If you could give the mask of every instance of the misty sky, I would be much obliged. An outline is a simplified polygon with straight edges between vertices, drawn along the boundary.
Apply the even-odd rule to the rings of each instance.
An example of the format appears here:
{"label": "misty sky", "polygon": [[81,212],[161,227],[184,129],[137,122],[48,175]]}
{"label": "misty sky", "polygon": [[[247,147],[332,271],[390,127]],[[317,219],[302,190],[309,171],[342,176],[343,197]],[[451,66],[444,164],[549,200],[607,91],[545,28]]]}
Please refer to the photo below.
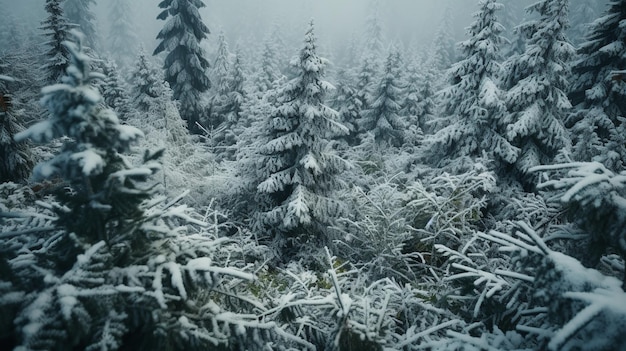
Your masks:
{"label": "misty sky", "polygon": [[[201,10],[202,16],[212,32],[208,45],[217,38],[219,32],[224,30],[231,47],[242,46],[260,42],[267,36],[273,25],[278,24],[285,41],[294,52],[299,48],[290,46],[300,42],[309,19],[314,18],[316,22],[320,47],[337,49],[351,38],[362,34],[365,20],[372,12],[372,1],[368,0],[204,0],[207,7]],[[469,0],[385,0],[380,2],[379,12],[387,43],[394,43],[398,45],[421,46],[430,44],[434,33],[441,22],[444,10],[451,2],[454,15],[456,40],[463,40],[464,28],[471,23],[471,13],[475,11],[477,0]],[[155,38],[164,22],[155,19],[160,10],[158,6],[160,0],[131,0],[136,20],[135,24],[141,40],[148,52],[152,51],[156,44]],[[44,17],[44,0],[22,0],[18,1],[0,0],[5,10],[12,14],[17,21],[30,28],[37,28]],[[108,9],[108,0],[98,0],[95,10],[98,20],[99,36],[106,39],[108,27],[107,19]]]}

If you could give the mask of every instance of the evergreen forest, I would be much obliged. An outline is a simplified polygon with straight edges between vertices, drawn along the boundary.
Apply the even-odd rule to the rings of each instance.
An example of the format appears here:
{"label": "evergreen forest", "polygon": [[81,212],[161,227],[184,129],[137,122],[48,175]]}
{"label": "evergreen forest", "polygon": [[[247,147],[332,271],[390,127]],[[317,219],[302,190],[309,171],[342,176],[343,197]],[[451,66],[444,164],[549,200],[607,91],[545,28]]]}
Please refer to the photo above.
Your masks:
{"label": "evergreen forest", "polygon": [[[313,2],[302,0],[301,21],[276,20],[261,34],[244,15],[267,6],[264,1],[236,0],[242,7],[237,26],[216,26],[210,19],[238,14],[218,12],[228,6],[214,0],[44,0],[21,4],[0,0],[0,350],[264,350],[372,351],[463,350],[626,350],[626,0],[442,0],[432,32],[425,41],[398,35],[385,12],[401,0],[359,0],[367,16],[352,16],[361,28],[351,36],[327,28],[307,12]],[[146,12],[158,29],[143,39]],[[26,20],[16,9],[20,5],[34,14]],[[466,23],[458,8],[471,9]]]}

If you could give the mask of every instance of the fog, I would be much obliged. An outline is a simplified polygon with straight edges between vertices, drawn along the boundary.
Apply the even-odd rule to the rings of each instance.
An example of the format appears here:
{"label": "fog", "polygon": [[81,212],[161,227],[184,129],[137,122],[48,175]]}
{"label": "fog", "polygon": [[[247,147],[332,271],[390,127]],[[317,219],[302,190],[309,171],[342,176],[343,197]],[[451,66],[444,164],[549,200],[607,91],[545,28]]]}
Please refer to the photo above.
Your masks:
{"label": "fog", "polygon": [[[323,51],[339,50],[354,37],[358,38],[362,36],[366,19],[376,13],[382,27],[386,45],[392,44],[403,47],[423,47],[431,43],[434,35],[442,20],[445,8],[450,8],[453,18],[455,40],[463,40],[464,29],[471,21],[471,14],[476,8],[476,0],[437,1],[431,0],[389,0],[383,1],[357,0],[204,0],[206,7],[201,10],[201,15],[211,31],[209,39],[205,44],[209,52],[219,32],[223,31],[232,47],[239,46],[254,45],[264,40],[274,28],[278,28],[289,50],[295,52],[309,20],[315,19],[320,45]],[[156,19],[159,12],[159,0],[132,0],[131,4],[137,33],[146,51],[151,51],[156,45],[156,36],[164,22]],[[43,0],[28,0],[14,1],[2,0],[2,8],[18,23],[28,28],[38,28],[45,15]],[[100,39],[106,41],[109,26],[108,22],[109,2],[105,0],[98,0],[94,9],[96,16]]]}

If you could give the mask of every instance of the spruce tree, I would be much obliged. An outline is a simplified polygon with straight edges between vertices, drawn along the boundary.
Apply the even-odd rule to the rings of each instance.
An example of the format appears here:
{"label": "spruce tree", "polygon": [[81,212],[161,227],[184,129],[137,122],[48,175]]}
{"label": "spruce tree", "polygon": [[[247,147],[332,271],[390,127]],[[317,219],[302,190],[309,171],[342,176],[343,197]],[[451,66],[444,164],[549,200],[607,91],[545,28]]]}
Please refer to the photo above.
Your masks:
{"label": "spruce tree", "polygon": [[230,159],[234,159],[235,153],[235,145],[243,133],[245,128],[249,127],[250,121],[245,117],[244,107],[248,100],[248,94],[245,88],[245,76],[243,70],[243,65],[240,58],[241,54],[236,54],[234,61],[228,70],[227,75],[224,79],[224,86],[221,90],[219,104],[219,112],[223,121],[217,133],[213,138],[214,145],[218,147],[215,152],[221,158]]}
{"label": "spruce tree", "polygon": [[194,133],[199,133],[200,129],[197,125],[201,120],[203,113],[203,107],[201,103],[201,94],[212,86],[207,74],[210,65],[200,44],[202,40],[206,38],[209,33],[209,28],[204,24],[198,10],[206,5],[200,0],[162,0],[158,6],[163,10],[156,18],[167,21],[157,37],[161,41],[155,50],[154,55],[164,52],[168,52],[164,63],[165,79],[173,90],[173,98],[180,102],[181,117],[187,121],[188,129]]}
{"label": "spruce tree", "polygon": [[63,7],[67,20],[74,25],[85,35],[86,40],[85,44],[93,50],[97,50],[97,38],[96,27],[94,23],[95,19],[95,15],[91,9],[91,6],[95,5],[95,0],[64,0],[65,2]]}
{"label": "spruce tree", "polygon": [[453,16],[451,6],[447,5],[433,41],[431,51],[438,68],[441,70],[448,70],[455,61],[456,63],[456,47],[453,32]]}
{"label": "spruce tree", "polygon": [[126,69],[129,68],[130,63],[136,54],[136,48],[138,40],[133,23],[133,13],[130,4],[130,0],[112,0],[109,5],[109,37],[108,47],[110,52],[121,66]]}
{"label": "spruce tree", "polygon": [[503,6],[495,0],[480,0],[480,10],[474,14],[475,20],[468,29],[469,39],[461,43],[460,47],[464,58],[455,64],[448,72],[452,85],[442,92],[443,113],[448,122],[445,127],[428,139],[432,153],[445,164],[460,157],[468,156],[474,159],[481,156],[485,153],[499,164],[510,164],[516,161],[518,150],[510,144],[506,138],[504,121],[506,109],[503,99],[503,94],[498,85],[502,74],[500,48],[503,41],[501,35],[503,28],[497,19],[497,13]]}
{"label": "spruce tree", "polygon": [[619,75],[611,74],[612,71],[620,71],[626,69],[626,29],[622,24],[626,19],[626,1],[612,0],[606,14],[593,23],[578,51],[579,57],[573,67],[574,80],[569,96],[576,107],[567,120],[574,138],[574,157],[580,161],[597,161],[614,170],[622,170],[626,159],[626,142],[624,117],[626,117],[626,84]]}
{"label": "spruce tree", "polygon": [[46,0],[46,4],[45,8],[48,15],[47,19],[42,22],[42,28],[47,39],[46,44],[49,48],[46,54],[46,62],[43,67],[48,82],[57,82],[65,71],[69,62],[69,54],[66,48],[61,44],[66,40],[68,31],[70,27],[65,17],[61,5],[64,0]]}
{"label": "spruce tree", "polygon": [[161,73],[150,60],[142,49],[139,53],[136,60],[137,63],[131,73],[131,82],[132,86],[131,91],[131,100],[140,111],[147,112],[153,104],[155,99],[159,97],[158,87],[162,84],[163,79]]}
{"label": "spruce tree", "polygon": [[[217,233],[204,230],[200,233],[187,231],[193,225],[208,227],[193,212],[172,202],[164,205],[146,181],[161,167],[156,160],[164,151],[146,152],[142,166],[134,167],[122,154],[144,133],[133,127],[120,124],[114,112],[101,106],[102,99],[92,82],[104,76],[90,71],[90,61],[79,41],[66,43],[71,56],[71,64],[61,83],[43,88],[42,104],[49,110],[49,118],[18,134],[15,139],[45,142],[64,136],[68,137],[57,155],[35,167],[35,177],[50,179],[57,184],[51,190],[56,199],[45,206],[53,227],[30,229],[38,236],[10,254],[10,276],[3,275],[3,288],[9,282],[21,298],[10,302],[3,293],[2,302],[16,310],[12,331],[16,348],[27,350],[112,350],[123,349],[146,350],[178,348],[189,350],[228,347],[246,349],[260,349],[260,345],[271,341],[268,331],[274,327],[268,324],[252,338],[247,336],[249,315],[228,312],[225,308],[242,311],[248,307],[228,299],[239,294],[230,289],[254,277],[240,269],[245,263],[227,267],[220,262],[231,262],[232,248],[225,248]],[[206,293],[216,299],[210,310],[206,310]],[[217,297],[221,292],[227,290],[228,297]],[[8,236],[2,235],[0,242],[4,245]],[[219,307],[224,298],[230,301]],[[230,288],[223,284],[230,280]]]}
{"label": "spruce tree", "polygon": [[386,61],[383,74],[371,96],[366,109],[362,111],[362,117],[360,121],[360,130],[365,133],[373,133],[374,137],[377,142],[384,142],[389,145],[398,146],[402,145],[403,141],[403,131],[406,126],[406,121],[401,117],[399,113],[402,107],[402,87],[399,79],[400,73],[398,64],[397,53],[392,51],[389,54]]}
{"label": "spruce tree", "polygon": [[17,122],[11,111],[11,96],[7,85],[15,79],[2,74],[5,68],[0,57],[0,183],[9,182],[23,182],[29,177],[32,166],[32,157],[26,144],[17,142],[13,139],[15,134],[19,132],[22,128]]}
{"label": "spruce tree", "polygon": [[348,128],[349,134],[344,137],[350,146],[358,144],[358,122],[360,118],[362,102],[357,96],[357,91],[351,84],[350,79],[347,72],[343,69],[338,72],[337,77],[336,90],[332,101],[332,105],[339,113],[341,123]]}
{"label": "spruce tree", "polygon": [[343,161],[333,153],[331,138],[348,131],[336,121],[339,114],[325,105],[325,96],[331,85],[322,80],[326,60],[318,56],[312,21],[304,39],[305,45],[295,63],[299,75],[284,85],[277,95],[277,106],[266,121],[265,140],[261,140],[257,191],[261,206],[258,216],[258,223],[272,234],[280,241],[287,238],[296,239],[288,244],[295,247],[297,240],[321,242],[325,241],[324,230],[341,211],[341,205],[331,197],[333,191],[338,189],[339,183],[337,176],[343,167]]}
{"label": "spruce tree", "polygon": [[231,63],[230,60],[230,54],[224,33],[222,31],[218,37],[218,48],[211,75],[212,89],[208,116],[208,120],[203,123],[206,127],[216,128],[225,121],[225,113],[224,109],[230,90],[230,85],[229,76]]}
{"label": "spruce tree", "polygon": [[277,53],[270,39],[268,39],[263,44],[260,61],[255,73],[253,80],[253,88],[257,95],[261,96],[269,90],[274,88],[276,82],[283,78],[282,74],[279,68],[280,64],[277,58]]}
{"label": "spruce tree", "polygon": [[528,8],[537,14],[538,18],[521,24],[517,29],[526,39],[526,49],[524,53],[512,58],[508,75],[508,91],[505,99],[509,112],[505,121],[507,125],[507,138],[513,146],[520,148],[520,153],[515,165],[515,177],[528,185],[532,185],[527,173],[531,167],[552,163],[558,154],[567,151],[571,143],[569,134],[564,125],[564,119],[572,106],[565,92],[568,86],[569,62],[574,53],[574,49],[567,39],[565,34],[568,27],[568,0],[542,0]]}
{"label": "spruce tree", "polygon": [[105,76],[101,86],[101,92],[105,103],[117,113],[121,120],[126,121],[129,117],[131,109],[130,108],[130,102],[128,98],[128,94],[125,82],[120,75],[118,65],[113,61],[108,59],[104,61],[103,68],[103,73]]}

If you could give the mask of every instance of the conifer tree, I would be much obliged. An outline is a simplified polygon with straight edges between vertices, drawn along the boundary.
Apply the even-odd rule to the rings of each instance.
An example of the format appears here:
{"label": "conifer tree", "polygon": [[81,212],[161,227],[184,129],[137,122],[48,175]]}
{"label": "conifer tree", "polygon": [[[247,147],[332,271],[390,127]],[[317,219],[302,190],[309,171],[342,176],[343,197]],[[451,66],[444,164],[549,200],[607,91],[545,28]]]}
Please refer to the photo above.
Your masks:
{"label": "conifer tree", "polygon": [[96,27],[94,23],[95,19],[95,15],[91,9],[91,6],[95,5],[95,0],[64,0],[65,2],[63,8],[68,22],[76,26],[85,36],[87,46],[94,50],[98,49],[97,46],[97,38]]}
{"label": "conifer tree", "polygon": [[434,57],[434,61],[440,70],[448,70],[455,61],[456,63],[456,47],[452,31],[453,27],[453,16],[451,6],[447,5],[441,21],[432,44],[432,54]]}
{"label": "conifer tree", "polygon": [[403,144],[403,131],[406,126],[406,122],[399,114],[402,107],[402,88],[399,78],[399,71],[397,53],[392,51],[388,56],[385,65],[384,72],[380,80],[371,96],[366,109],[362,111],[362,117],[360,121],[361,126],[360,130],[365,133],[373,132],[376,142],[385,142],[390,145],[399,146]]}
{"label": "conifer tree", "polygon": [[43,67],[48,82],[57,82],[64,72],[69,62],[69,55],[66,48],[61,44],[66,40],[68,31],[70,27],[65,17],[61,5],[64,0],[46,0],[46,11],[48,15],[47,19],[42,22],[42,28],[47,39],[46,44],[49,48],[46,54],[46,62]]}
{"label": "conifer tree", "polygon": [[136,54],[136,48],[138,40],[133,23],[133,13],[130,4],[130,0],[111,0],[109,7],[109,37],[108,47],[111,53],[120,65],[125,69],[130,68],[129,65]]}
{"label": "conifer tree", "polygon": [[383,44],[382,29],[379,20],[378,8],[379,4],[375,0],[371,5],[373,9],[371,14],[366,20],[364,37],[363,42],[365,47],[362,53],[362,58],[357,76],[356,93],[356,97],[360,100],[361,109],[368,109],[371,96],[374,92],[376,82],[377,82],[381,62],[381,57],[383,53]]}
{"label": "conifer tree", "polygon": [[436,67],[429,62],[426,62],[420,72],[420,76],[417,89],[418,101],[416,108],[417,118],[420,129],[425,133],[433,132],[435,124],[433,120],[438,108],[436,97],[436,93],[438,74]]}
{"label": "conifer tree", "polygon": [[[318,56],[312,21],[305,37],[305,46],[301,51],[296,65],[298,76],[285,84],[277,96],[277,106],[266,122],[265,140],[261,141],[257,192],[261,206],[258,220],[260,225],[277,236],[277,240],[283,240],[290,237],[306,241],[314,240],[316,236],[324,233],[324,227],[341,212],[341,206],[329,196],[339,185],[337,177],[343,166],[343,161],[333,153],[331,138],[347,132],[345,127],[336,122],[339,113],[324,105],[326,93],[332,87],[322,79],[326,60]],[[319,237],[317,241],[324,241],[324,237]]]}
{"label": "conifer tree", "polygon": [[229,76],[231,63],[230,60],[230,54],[224,33],[222,31],[218,37],[218,49],[211,74],[212,90],[212,94],[208,116],[208,120],[203,123],[206,127],[217,128],[225,119],[225,113],[224,109],[230,90],[230,85]]}
{"label": "conifer tree", "polygon": [[14,135],[21,131],[21,127],[17,122],[11,111],[11,96],[6,85],[14,80],[12,77],[3,75],[5,68],[0,57],[0,161],[0,183],[9,182],[23,182],[29,177],[32,166],[32,157],[26,144],[14,141]]}
{"label": "conifer tree", "polygon": [[279,68],[280,65],[277,58],[277,54],[272,44],[271,40],[267,40],[263,43],[263,47],[261,55],[260,64],[256,69],[253,81],[253,88],[258,95],[262,95],[269,90],[274,88],[274,84],[282,78],[282,74]]}
{"label": "conifer tree", "polygon": [[223,121],[218,133],[214,138],[214,144],[222,148],[216,151],[222,157],[228,159],[233,159],[235,155],[234,146],[240,138],[243,133],[245,128],[249,127],[251,122],[247,120],[244,111],[244,107],[249,98],[245,88],[245,78],[243,70],[243,66],[240,58],[242,54],[236,54],[234,61],[228,72],[228,76],[224,79],[228,83],[223,90],[222,100],[219,108]]}
{"label": "conifer tree", "polygon": [[117,113],[120,119],[124,121],[128,119],[130,112],[130,103],[127,96],[128,96],[126,85],[120,75],[118,65],[113,61],[108,59],[104,61],[103,70],[105,77],[102,83],[101,90],[104,102]]}
{"label": "conifer tree", "polygon": [[571,143],[568,132],[564,126],[564,119],[571,106],[566,94],[569,62],[574,53],[574,49],[567,39],[565,33],[568,27],[568,0],[542,0],[528,8],[537,14],[538,18],[524,23],[517,28],[526,39],[526,51],[517,57],[513,57],[508,74],[508,83],[510,88],[505,98],[509,113],[505,121],[507,125],[507,137],[513,146],[520,148],[520,153],[515,165],[516,177],[529,186],[528,171],[531,167],[551,163],[559,153],[567,151]]}
{"label": "conifer tree", "polygon": [[[11,275],[2,277],[4,287],[9,282],[21,298],[10,302],[4,293],[1,300],[16,310],[12,331],[17,349],[32,350],[111,350],[124,349],[151,350],[175,347],[189,350],[222,347],[257,349],[270,340],[268,332],[273,326],[267,326],[248,339],[249,316],[231,313],[214,303],[210,311],[206,310],[206,295],[228,290],[229,297],[233,296],[231,288],[254,277],[238,268],[221,265],[232,258],[221,259],[217,232],[190,233],[184,224],[207,226],[196,219],[193,212],[172,203],[162,206],[163,199],[154,198],[154,188],[145,185],[148,178],[161,167],[156,161],[163,151],[145,152],[143,165],[134,168],[122,154],[144,133],[133,127],[120,124],[114,112],[101,106],[101,97],[91,82],[104,76],[90,72],[89,59],[79,41],[66,43],[71,56],[71,64],[61,83],[43,88],[42,104],[50,111],[50,119],[38,123],[16,136],[19,141],[28,138],[36,142],[45,142],[64,136],[69,137],[58,154],[35,168],[35,177],[53,179],[60,183],[52,191],[56,199],[45,207],[54,215],[51,228],[33,228],[39,237],[31,242],[24,241],[24,248],[13,254],[17,262],[8,264]],[[232,276],[238,282],[227,289],[222,282]],[[241,311],[247,308],[235,302],[234,309]]]}
{"label": "conifer tree", "polygon": [[358,122],[360,118],[362,102],[357,96],[357,90],[351,85],[350,80],[346,71],[342,69],[338,72],[337,77],[336,90],[332,101],[332,105],[339,113],[341,123],[348,128],[349,134],[344,137],[350,145],[354,145],[358,144],[357,130],[359,130],[358,126]]}
{"label": "conifer tree", "polygon": [[497,20],[497,13],[503,6],[495,0],[480,0],[480,10],[474,14],[475,20],[468,29],[469,39],[460,44],[464,58],[455,64],[448,72],[452,85],[443,91],[443,114],[448,121],[445,127],[429,138],[429,146],[437,158],[442,158],[445,163],[460,157],[467,156],[474,158],[480,157],[485,153],[499,163],[511,164],[516,161],[518,150],[509,144],[504,131],[505,105],[503,99],[503,93],[498,86],[501,73],[501,64],[500,47],[503,41],[501,35],[503,28]]}
{"label": "conifer tree", "polygon": [[611,71],[623,71],[626,67],[626,29],[622,24],[626,17],[626,1],[612,0],[606,14],[593,23],[578,51],[579,59],[573,67],[574,80],[570,94],[573,104],[577,106],[568,119],[574,140],[574,157],[580,161],[597,161],[614,170],[622,170],[626,157],[626,137],[624,133],[626,112],[626,83]]}
{"label": "conifer tree", "polygon": [[161,73],[150,60],[142,49],[139,53],[136,60],[137,61],[136,65],[131,73],[131,81],[132,85],[131,94],[131,100],[140,111],[147,112],[150,108],[157,97],[159,97],[158,87],[162,84],[162,77]]}
{"label": "conifer tree", "polygon": [[154,55],[164,52],[168,52],[164,62],[165,80],[169,83],[173,93],[173,98],[180,102],[181,117],[187,121],[188,129],[195,134],[201,131],[197,125],[203,114],[200,95],[211,87],[211,83],[207,75],[209,64],[199,43],[209,35],[209,29],[203,22],[198,10],[206,5],[200,0],[162,0],[158,6],[163,10],[156,18],[167,21],[157,37],[161,41],[155,50]]}

